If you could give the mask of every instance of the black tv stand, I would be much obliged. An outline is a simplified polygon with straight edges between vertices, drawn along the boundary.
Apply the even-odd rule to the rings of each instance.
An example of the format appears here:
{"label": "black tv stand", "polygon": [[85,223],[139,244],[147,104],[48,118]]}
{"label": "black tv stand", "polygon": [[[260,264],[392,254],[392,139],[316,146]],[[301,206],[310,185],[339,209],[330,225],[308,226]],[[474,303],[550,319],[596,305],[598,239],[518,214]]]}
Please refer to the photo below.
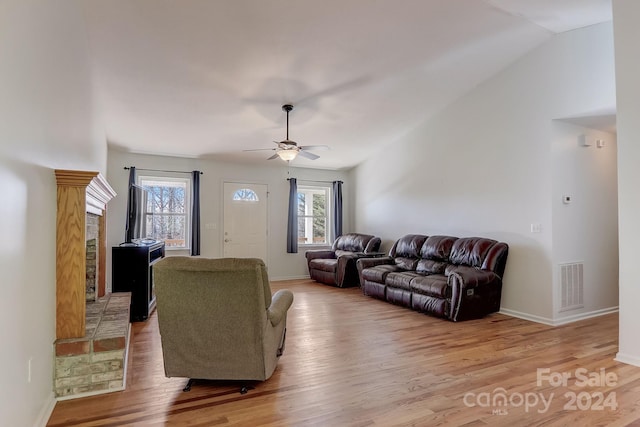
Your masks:
{"label": "black tv stand", "polygon": [[129,244],[112,247],[112,292],[132,292],[130,316],[132,322],[146,320],[152,312],[156,304],[153,277],[153,265],[165,257],[165,245],[163,241],[149,244]]}

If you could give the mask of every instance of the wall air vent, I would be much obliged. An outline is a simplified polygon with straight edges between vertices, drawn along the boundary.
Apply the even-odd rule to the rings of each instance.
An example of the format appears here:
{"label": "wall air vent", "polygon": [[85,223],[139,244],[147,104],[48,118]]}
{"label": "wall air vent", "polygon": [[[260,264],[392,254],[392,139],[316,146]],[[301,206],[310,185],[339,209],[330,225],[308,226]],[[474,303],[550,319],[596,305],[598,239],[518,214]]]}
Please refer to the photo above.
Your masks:
{"label": "wall air vent", "polygon": [[561,294],[560,303],[560,311],[565,311],[572,310],[584,307],[584,291],[583,287],[584,283],[583,276],[584,265],[581,261],[577,263],[572,263],[560,264],[561,286],[560,290]]}

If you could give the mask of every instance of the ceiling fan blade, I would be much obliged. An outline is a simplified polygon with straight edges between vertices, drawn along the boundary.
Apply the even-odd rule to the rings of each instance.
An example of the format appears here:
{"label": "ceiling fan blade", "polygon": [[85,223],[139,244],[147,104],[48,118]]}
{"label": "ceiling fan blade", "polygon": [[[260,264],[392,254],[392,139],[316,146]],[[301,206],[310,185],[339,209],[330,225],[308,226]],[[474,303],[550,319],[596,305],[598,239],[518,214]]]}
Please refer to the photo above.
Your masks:
{"label": "ceiling fan blade", "polygon": [[277,153],[273,155],[266,160],[270,160],[275,159],[279,157]]}
{"label": "ceiling fan blade", "polygon": [[299,147],[301,151],[302,150],[329,150],[330,148],[329,146],[325,145],[314,145],[312,146],[303,146]]}
{"label": "ceiling fan blade", "polygon": [[299,150],[298,155],[309,159],[312,160],[318,159],[320,156],[314,154],[306,151],[300,151]]}
{"label": "ceiling fan blade", "polygon": [[251,149],[243,150],[243,152],[260,151],[272,151],[277,149],[275,148],[266,148],[262,149]]}

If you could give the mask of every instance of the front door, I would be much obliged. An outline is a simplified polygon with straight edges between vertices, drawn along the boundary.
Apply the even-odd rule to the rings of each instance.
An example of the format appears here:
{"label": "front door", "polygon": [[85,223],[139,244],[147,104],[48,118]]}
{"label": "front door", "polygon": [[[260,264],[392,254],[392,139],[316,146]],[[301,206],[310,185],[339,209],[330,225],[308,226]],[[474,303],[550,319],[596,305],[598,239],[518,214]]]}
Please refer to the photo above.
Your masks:
{"label": "front door", "polygon": [[224,182],[224,213],[223,220],[224,226],[223,241],[224,257],[247,258],[258,258],[267,263],[267,186],[262,184],[256,184]]}

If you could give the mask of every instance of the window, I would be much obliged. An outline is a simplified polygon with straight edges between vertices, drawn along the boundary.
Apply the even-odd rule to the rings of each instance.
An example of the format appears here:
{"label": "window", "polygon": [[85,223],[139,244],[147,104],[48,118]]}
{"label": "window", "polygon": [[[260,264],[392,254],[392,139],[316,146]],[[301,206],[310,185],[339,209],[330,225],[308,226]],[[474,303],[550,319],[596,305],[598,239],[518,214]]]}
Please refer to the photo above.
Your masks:
{"label": "window", "polygon": [[164,240],[167,249],[188,249],[190,241],[191,179],[183,178],[140,176],[137,182],[149,191],[146,209],[145,231],[148,238],[159,240]]}
{"label": "window", "polygon": [[298,200],[298,243],[305,245],[328,245],[330,240],[329,234],[330,226],[330,187],[311,186],[299,185],[297,194]]}
{"label": "window", "polygon": [[235,201],[240,201],[255,202],[259,201],[259,199],[257,195],[253,190],[245,188],[241,189],[240,189],[235,192],[232,199]]}

